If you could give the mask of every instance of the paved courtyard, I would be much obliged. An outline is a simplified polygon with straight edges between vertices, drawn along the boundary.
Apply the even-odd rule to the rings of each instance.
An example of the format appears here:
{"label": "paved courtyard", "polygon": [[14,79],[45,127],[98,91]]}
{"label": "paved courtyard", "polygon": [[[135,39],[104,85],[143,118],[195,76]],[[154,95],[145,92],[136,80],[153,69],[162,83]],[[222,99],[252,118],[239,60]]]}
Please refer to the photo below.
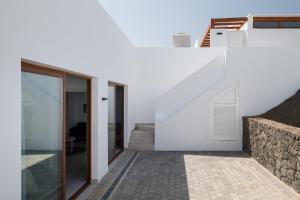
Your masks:
{"label": "paved courtyard", "polygon": [[197,152],[193,153],[181,152],[140,152],[129,170],[116,187],[110,196],[111,200],[132,200],[136,199],[140,200],[147,199],[151,200],[176,199],[184,200],[185,199],[220,199],[224,200],[229,199],[244,199],[283,200],[285,199],[292,200],[300,199],[299,195],[263,168],[257,162],[250,158],[242,152],[232,152],[228,153],[220,152],[207,152],[203,153]]}

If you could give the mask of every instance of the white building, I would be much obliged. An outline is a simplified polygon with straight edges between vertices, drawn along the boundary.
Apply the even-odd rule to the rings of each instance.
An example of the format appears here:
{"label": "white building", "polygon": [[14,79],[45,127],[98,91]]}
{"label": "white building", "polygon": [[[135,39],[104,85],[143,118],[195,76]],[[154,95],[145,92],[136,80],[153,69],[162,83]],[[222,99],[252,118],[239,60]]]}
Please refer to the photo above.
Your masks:
{"label": "white building", "polygon": [[[25,199],[44,194],[48,190],[39,186],[47,183],[49,175],[57,177],[51,184],[58,186],[50,195],[70,197],[92,181],[99,181],[108,171],[108,161],[119,153],[115,147],[110,156],[108,145],[110,140],[121,149],[128,147],[130,135],[136,123],[155,123],[155,150],[180,151],[200,150],[235,151],[242,151],[242,116],[259,114],[275,106],[300,88],[300,16],[276,16],[250,15],[241,19],[216,19],[209,30],[202,45],[210,48],[135,48],[97,1],[64,1],[46,0],[41,1],[7,2],[1,9],[0,57],[1,105],[1,154],[2,162],[0,166],[1,183],[0,199]],[[78,155],[83,152],[85,161],[84,182],[69,188],[69,181],[64,174],[72,171],[67,165],[72,155]],[[120,109],[114,99],[117,95],[124,96],[122,123],[118,126],[118,118],[107,110]],[[79,108],[81,114],[72,114],[79,106],[71,100],[73,96],[83,95]],[[47,173],[41,178],[34,173],[36,165],[42,165]],[[114,133],[115,129],[123,130],[124,136],[109,138],[108,129]],[[83,136],[80,130],[85,130]]]}

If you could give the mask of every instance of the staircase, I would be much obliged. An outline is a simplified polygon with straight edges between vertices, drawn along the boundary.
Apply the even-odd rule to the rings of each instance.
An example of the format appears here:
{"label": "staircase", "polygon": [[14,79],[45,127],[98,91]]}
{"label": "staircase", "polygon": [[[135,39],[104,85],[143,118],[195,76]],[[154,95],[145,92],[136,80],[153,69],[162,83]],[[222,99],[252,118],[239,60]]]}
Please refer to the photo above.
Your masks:
{"label": "staircase", "polygon": [[134,130],[132,130],[128,146],[128,150],[145,151],[153,151],[154,149],[154,135],[155,127],[154,123],[137,123]]}
{"label": "staircase", "polygon": [[[156,123],[162,123],[182,109],[186,107],[190,103],[208,91],[220,82],[224,80],[225,76],[226,56],[226,52],[224,51],[203,66],[199,67],[199,69],[195,72],[183,80],[177,83],[174,87],[170,89],[166,92],[157,100],[156,104],[156,108],[155,117]],[[155,127],[158,129],[155,131],[159,131],[159,127]]]}

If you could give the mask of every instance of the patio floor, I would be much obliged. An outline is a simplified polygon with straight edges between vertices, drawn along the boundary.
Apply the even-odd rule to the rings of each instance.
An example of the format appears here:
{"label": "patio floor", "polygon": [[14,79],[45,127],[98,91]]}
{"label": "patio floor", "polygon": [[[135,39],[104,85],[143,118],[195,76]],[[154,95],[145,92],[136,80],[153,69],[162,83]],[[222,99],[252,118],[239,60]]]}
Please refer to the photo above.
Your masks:
{"label": "patio floor", "polygon": [[140,152],[127,172],[117,185],[108,198],[114,200],[118,199],[122,200],[145,199],[157,200],[168,199],[223,199],[250,199],[277,200],[290,199],[288,200],[300,199],[300,197],[296,192],[280,181],[254,160],[242,152]]}

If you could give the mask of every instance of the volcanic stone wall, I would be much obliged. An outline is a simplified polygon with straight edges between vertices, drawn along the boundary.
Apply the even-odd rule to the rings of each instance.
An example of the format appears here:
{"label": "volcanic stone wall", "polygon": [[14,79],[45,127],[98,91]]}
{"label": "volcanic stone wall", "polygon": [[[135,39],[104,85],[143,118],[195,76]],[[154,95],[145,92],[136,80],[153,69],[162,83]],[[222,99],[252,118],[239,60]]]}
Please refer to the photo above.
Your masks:
{"label": "volcanic stone wall", "polygon": [[252,117],[243,117],[243,149],[263,166],[276,176],[282,181],[291,186],[300,194],[300,90],[294,95],[275,108],[261,115]]}

